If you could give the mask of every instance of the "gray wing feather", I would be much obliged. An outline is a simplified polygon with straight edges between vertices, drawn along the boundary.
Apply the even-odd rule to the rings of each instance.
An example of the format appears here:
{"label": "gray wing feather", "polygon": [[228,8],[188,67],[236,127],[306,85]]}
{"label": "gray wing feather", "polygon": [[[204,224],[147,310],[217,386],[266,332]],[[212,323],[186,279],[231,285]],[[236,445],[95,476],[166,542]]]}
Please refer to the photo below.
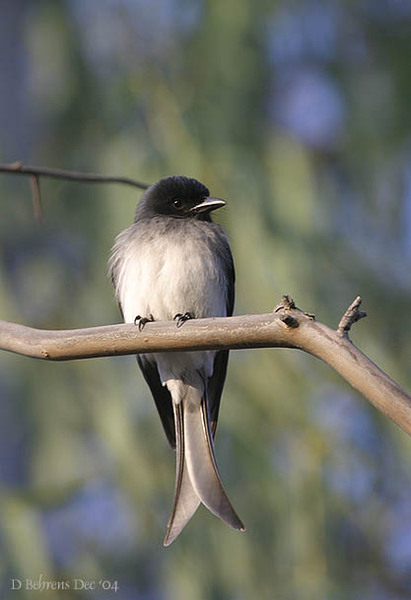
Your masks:
{"label": "gray wing feather", "polygon": [[170,445],[172,448],[176,448],[176,437],[173,410],[173,404],[170,392],[166,387],[162,385],[156,364],[139,355],[136,357],[145,380],[148,384],[153,397],[165,432]]}

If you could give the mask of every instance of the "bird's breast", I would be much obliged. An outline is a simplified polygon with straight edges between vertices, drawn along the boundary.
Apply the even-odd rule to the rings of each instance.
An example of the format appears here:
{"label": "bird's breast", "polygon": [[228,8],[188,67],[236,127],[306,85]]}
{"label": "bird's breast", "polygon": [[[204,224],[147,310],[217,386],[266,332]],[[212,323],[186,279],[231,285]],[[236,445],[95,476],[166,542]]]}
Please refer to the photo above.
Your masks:
{"label": "bird's breast", "polygon": [[153,316],[155,320],[171,320],[178,313],[190,312],[197,318],[226,315],[227,285],[218,252],[218,239],[214,232],[200,227],[196,223],[192,229],[185,227],[176,227],[171,231],[160,229],[156,232],[134,226],[126,244],[119,270],[119,297],[126,322],[133,322],[136,316]]}

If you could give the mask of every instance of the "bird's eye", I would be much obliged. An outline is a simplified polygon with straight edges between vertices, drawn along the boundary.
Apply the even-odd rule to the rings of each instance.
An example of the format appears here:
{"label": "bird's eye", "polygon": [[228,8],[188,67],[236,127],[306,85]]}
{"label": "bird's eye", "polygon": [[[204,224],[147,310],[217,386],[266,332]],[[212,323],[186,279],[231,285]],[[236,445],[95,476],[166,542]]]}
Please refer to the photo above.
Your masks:
{"label": "bird's eye", "polygon": [[183,203],[181,199],[179,198],[175,198],[172,203],[174,208],[179,209],[181,209],[183,207]]}

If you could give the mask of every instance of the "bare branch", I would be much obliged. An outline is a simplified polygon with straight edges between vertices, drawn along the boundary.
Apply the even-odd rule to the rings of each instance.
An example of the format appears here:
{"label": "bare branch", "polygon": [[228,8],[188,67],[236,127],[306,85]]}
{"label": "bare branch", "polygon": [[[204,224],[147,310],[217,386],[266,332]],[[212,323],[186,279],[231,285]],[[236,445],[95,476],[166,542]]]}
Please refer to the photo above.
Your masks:
{"label": "bare branch", "polygon": [[141,353],[225,349],[284,347],[300,349],[320,359],[333,368],[376,407],[411,436],[411,397],[350,342],[348,337],[314,320],[312,316],[284,302],[282,307],[277,307],[276,312],[268,314],[189,320],[179,329],[174,322],[148,322],[142,331],[133,324],[114,325],[75,330],[57,331],[38,330],[0,320],[0,348],[27,356],[51,360],[67,360]]}
{"label": "bare branch", "polygon": [[360,296],[357,296],[356,298],[347,309],[341,319],[337,330],[340,335],[348,335],[348,331],[351,329],[352,325],[361,319],[367,316],[366,312],[360,310],[360,308],[362,301]]}
{"label": "bare branch", "polygon": [[147,189],[149,185],[133,179],[125,177],[107,176],[91,173],[86,173],[41,167],[29,166],[25,166],[21,161],[9,164],[0,164],[0,172],[13,175],[36,176],[41,176],[79,182],[92,183],[110,183],[123,184],[143,189]]}
{"label": "bare branch", "polygon": [[39,181],[38,176],[34,175],[30,178],[31,184],[33,201],[33,205],[35,217],[38,223],[40,223],[43,221],[43,217],[41,203],[41,197]]}

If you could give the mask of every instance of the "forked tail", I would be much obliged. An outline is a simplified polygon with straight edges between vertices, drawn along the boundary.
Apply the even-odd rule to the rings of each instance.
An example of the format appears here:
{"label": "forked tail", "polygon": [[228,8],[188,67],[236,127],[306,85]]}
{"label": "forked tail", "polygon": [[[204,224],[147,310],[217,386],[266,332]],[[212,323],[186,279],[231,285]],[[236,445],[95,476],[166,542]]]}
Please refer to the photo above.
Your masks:
{"label": "forked tail", "polygon": [[181,402],[177,404],[173,402],[176,432],[176,482],[173,509],[170,518],[164,545],[169,546],[176,538],[196,511],[201,501],[213,514],[220,518],[233,528],[244,531],[244,526],[233,508],[223,487],[216,462],[211,431],[210,427],[207,403],[205,397],[200,397],[200,391],[193,387],[187,386],[187,392]]}

